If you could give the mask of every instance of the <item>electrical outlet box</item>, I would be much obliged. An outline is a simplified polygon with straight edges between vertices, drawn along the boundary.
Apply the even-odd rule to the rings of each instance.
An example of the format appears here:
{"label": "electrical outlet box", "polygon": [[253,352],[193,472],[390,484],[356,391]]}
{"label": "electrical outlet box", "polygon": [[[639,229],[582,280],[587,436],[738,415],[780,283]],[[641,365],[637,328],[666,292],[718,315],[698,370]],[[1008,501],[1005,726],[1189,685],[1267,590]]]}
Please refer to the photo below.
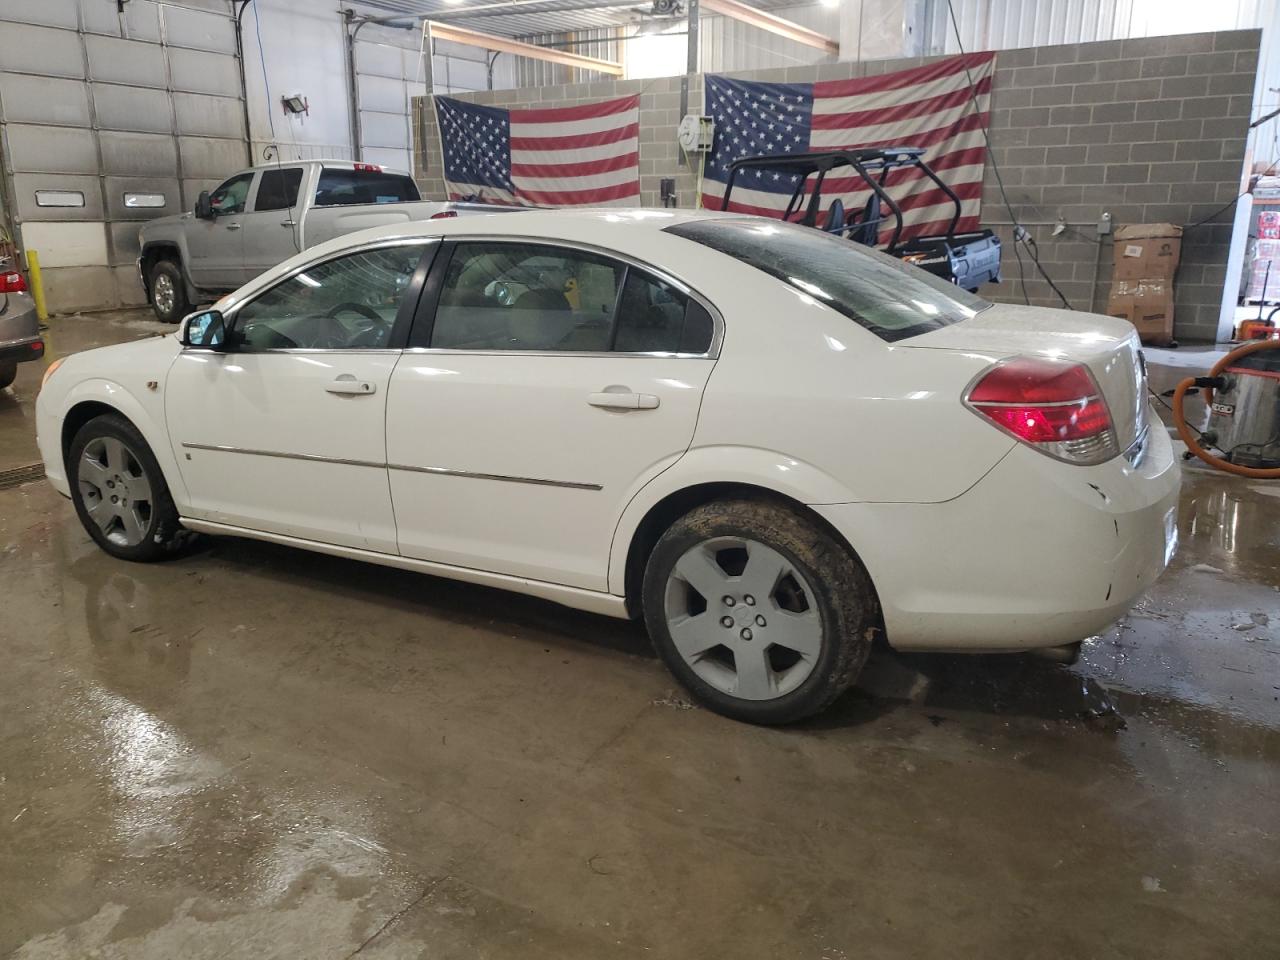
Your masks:
{"label": "electrical outlet box", "polygon": [[1097,232],[1099,236],[1109,235],[1112,231],[1112,215],[1108,212],[1103,212],[1097,224]]}

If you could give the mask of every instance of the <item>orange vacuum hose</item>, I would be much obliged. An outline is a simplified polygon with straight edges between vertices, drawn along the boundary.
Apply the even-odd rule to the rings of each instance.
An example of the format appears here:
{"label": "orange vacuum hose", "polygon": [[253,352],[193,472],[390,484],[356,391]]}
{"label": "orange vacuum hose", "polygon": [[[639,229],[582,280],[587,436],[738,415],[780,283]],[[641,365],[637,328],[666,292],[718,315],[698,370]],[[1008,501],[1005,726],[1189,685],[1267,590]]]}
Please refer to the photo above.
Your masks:
{"label": "orange vacuum hose", "polygon": [[[1173,395],[1172,403],[1175,426],[1188,449],[1196,456],[1213,467],[1235,475],[1258,479],[1280,479],[1280,468],[1253,468],[1235,464],[1214,455],[1200,445],[1186,422],[1183,403],[1185,395],[1190,388],[1194,387],[1196,378],[1187,378],[1178,384]],[[1280,349],[1280,340],[1262,340],[1247,344],[1230,352],[1215,364],[1209,372],[1208,377],[1217,377],[1234,362],[1250,354],[1271,349]],[[1204,387],[1204,397],[1207,407],[1213,403],[1213,388]]]}

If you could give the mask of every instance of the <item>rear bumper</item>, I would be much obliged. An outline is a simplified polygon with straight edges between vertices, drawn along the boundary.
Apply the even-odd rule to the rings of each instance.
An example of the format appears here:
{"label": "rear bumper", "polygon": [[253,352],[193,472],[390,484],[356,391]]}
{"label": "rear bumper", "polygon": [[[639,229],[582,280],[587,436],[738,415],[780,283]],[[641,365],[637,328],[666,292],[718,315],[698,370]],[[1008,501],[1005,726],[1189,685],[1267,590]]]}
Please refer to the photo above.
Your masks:
{"label": "rear bumper", "polygon": [[1166,431],[1155,430],[1145,458],[1135,469],[1122,458],[1092,468],[1062,464],[1019,444],[973,488],[950,502],[935,504],[844,504],[813,507],[846,536],[864,561],[880,596],[888,642],[897,649],[973,652],[1007,652],[1070,644],[1098,633],[1129,610],[1135,600],[1164,571],[1177,543],[1176,513],[1181,473]]}
{"label": "rear bumper", "polygon": [[42,337],[37,335],[9,340],[0,340],[0,365],[41,359],[45,351],[45,347]]}

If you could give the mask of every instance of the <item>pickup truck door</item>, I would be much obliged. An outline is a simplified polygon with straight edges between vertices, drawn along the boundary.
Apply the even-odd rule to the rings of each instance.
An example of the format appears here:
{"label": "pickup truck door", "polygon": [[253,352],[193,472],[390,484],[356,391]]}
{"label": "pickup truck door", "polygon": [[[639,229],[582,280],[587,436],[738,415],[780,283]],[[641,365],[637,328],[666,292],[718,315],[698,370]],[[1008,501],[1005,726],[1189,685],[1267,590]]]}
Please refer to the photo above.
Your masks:
{"label": "pickup truck door", "polygon": [[241,216],[244,269],[241,282],[246,282],[301,251],[299,224],[301,218],[300,189],[304,180],[304,168],[299,165],[262,169],[247,209]]}
{"label": "pickup truck door", "polygon": [[249,170],[231,177],[210,194],[210,199],[215,216],[208,221],[193,217],[186,221],[186,235],[188,258],[186,265],[189,276],[197,287],[213,290],[233,290],[243,283],[243,261],[242,218],[255,173]]}
{"label": "pickup truck door", "polygon": [[235,349],[225,352],[187,347],[178,356],[168,378],[164,399],[169,434],[189,496],[189,517],[314,542],[395,554],[396,534],[386,469],[385,415],[390,377],[397,362],[427,269],[438,243],[416,238],[359,247],[294,272],[228,314]]}

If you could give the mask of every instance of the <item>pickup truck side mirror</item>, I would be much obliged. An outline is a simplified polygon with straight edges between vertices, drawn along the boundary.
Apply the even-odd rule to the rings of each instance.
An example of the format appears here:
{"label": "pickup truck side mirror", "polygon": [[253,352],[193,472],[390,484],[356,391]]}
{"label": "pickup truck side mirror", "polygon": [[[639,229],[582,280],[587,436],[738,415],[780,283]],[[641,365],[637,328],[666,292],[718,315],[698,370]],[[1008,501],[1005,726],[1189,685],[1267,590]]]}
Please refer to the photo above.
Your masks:
{"label": "pickup truck side mirror", "polygon": [[180,333],[180,341],[184,347],[222,352],[228,349],[229,339],[227,335],[226,322],[221,312],[215,309],[190,313],[182,322]]}
{"label": "pickup truck side mirror", "polygon": [[198,219],[207,220],[213,220],[216,216],[208,191],[201,191],[197,198],[193,212],[194,216]]}

